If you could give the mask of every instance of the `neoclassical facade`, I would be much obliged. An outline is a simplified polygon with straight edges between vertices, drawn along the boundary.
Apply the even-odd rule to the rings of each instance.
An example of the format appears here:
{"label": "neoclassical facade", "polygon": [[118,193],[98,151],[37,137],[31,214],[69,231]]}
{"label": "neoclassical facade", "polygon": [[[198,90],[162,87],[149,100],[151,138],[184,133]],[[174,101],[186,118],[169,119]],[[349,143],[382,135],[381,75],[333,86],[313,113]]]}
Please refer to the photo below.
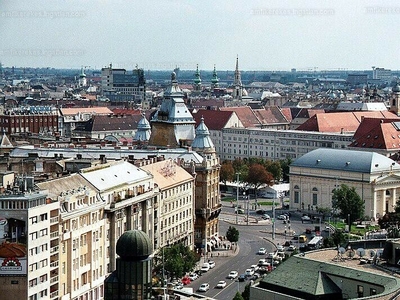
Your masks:
{"label": "neoclassical facade", "polygon": [[332,198],[334,190],[342,184],[345,184],[356,189],[356,191],[365,202],[365,215],[374,218],[379,218],[387,212],[393,211],[396,203],[400,196],[400,165],[394,161],[378,153],[359,151],[336,149],[327,149],[321,148],[312,151],[304,155],[295,161],[290,165],[290,207],[293,209],[301,209],[332,208]]}

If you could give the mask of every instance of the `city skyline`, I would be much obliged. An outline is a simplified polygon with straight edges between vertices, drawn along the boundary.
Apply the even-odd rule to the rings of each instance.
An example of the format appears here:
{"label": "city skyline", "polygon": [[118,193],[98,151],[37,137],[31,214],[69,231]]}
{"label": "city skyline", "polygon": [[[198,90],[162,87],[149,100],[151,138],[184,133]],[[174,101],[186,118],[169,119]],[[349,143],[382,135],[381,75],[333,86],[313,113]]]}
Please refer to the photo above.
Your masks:
{"label": "city skyline", "polygon": [[71,0],[52,2],[42,0],[17,2],[5,0],[0,6],[0,28],[4,42],[0,47],[0,61],[4,66],[31,67],[77,68],[83,66],[99,69],[112,63],[113,67],[131,69],[137,66],[144,69],[169,70],[179,67],[184,70],[195,70],[198,63],[200,70],[212,70],[215,63],[217,70],[234,70],[237,55],[240,70],[265,70],[288,71],[292,68],[302,71],[339,70],[371,70],[372,65],[399,71],[398,56],[400,43],[395,37],[399,35],[400,29],[395,26],[400,10],[397,0],[379,3],[374,0],[345,2],[313,1],[302,3],[288,1],[225,1],[216,3],[210,0],[199,2],[171,0],[141,2],[137,1],[127,2],[122,1],[94,0],[83,1]]}

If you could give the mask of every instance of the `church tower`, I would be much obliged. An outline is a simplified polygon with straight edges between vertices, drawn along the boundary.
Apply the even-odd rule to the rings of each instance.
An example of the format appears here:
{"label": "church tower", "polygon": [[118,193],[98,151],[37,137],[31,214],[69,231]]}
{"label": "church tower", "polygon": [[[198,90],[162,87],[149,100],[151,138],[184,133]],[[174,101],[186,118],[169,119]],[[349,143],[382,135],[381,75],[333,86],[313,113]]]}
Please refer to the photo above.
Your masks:
{"label": "church tower", "polygon": [[242,85],[241,78],[241,74],[239,70],[238,56],[236,60],[236,65],[234,77],[234,86],[233,95],[232,95],[235,100],[241,100],[242,98],[243,87]]}
{"label": "church tower", "polygon": [[198,93],[202,92],[201,91],[201,79],[199,69],[198,70],[198,66],[197,64],[196,71],[194,77],[195,77],[194,80],[194,91]]}
{"label": "church tower", "polygon": [[400,86],[398,82],[397,82],[392,89],[392,94],[391,99],[389,112],[390,111],[394,113],[398,116],[400,115]]}
{"label": "church tower", "polygon": [[219,87],[219,78],[218,78],[215,65],[214,66],[211,82],[211,89],[214,89]]}
{"label": "church tower", "polygon": [[176,77],[174,71],[171,75],[171,84],[164,93],[164,97],[160,108],[154,115],[151,121],[152,128],[149,143],[149,145],[164,148],[174,148],[188,146],[189,147],[195,136],[195,127],[194,129],[195,122],[183,99],[184,95],[179,86]]}
{"label": "church tower", "polygon": [[79,87],[83,87],[87,85],[86,73],[85,75],[84,70],[82,66],[81,71],[79,77],[78,83]]}
{"label": "church tower", "polygon": [[199,126],[196,129],[196,136],[192,144],[192,149],[203,157],[203,163],[195,165],[196,179],[196,188],[195,192],[196,196],[195,207],[195,222],[194,229],[197,234],[195,236],[195,245],[197,249],[204,249],[205,245],[202,243],[214,237],[218,238],[219,232],[219,224],[218,219],[221,209],[220,192],[219,188],[220,174],[220,162],[215,150],[215,147],[210,137],[211,136],[202,116]]}

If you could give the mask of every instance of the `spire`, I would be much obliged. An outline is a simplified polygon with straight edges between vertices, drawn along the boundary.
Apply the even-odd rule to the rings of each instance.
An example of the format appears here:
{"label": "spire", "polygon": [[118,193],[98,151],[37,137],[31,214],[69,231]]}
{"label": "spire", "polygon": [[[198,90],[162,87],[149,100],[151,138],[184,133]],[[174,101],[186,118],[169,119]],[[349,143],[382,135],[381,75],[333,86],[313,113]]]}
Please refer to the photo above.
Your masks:
{"label": "spire", "polygon": [[217,75],[215,63],[214,66],[211,82],[212,84],[212,88],[214,88],[218,87],[219,83],[219,79]]}
{"label": "spire", "polygon": [[210,134],[208,129],[204,122],[204,119],[202,115],[200,125],[196,128],[196,134],[195,138],[192,143],[192,148],[195,149],[214,149],[214,145],[210,137]]}
{"label": "spire", "polygon": [[197,63],[196,71],[194,75],[195,79],[194,78],[194,83],[195,87],[193,88],[197,91],[200,91],[201,89],[201,80],[200,73],[198,68],[198,64]]}
{"label": "spire", "polygon": [[236,63],[236,67],[234,77],[234,87],[233,98],[239,100],[242,98],[243,89],[241,79],[241,75],[239,69],[238,57],[237,55]]}
{"label": "spire", "polygon": [[142,114],[142,119],[138,122],[137,129],[137,130],[134,136],[133,140],[140,141],[147,141],[150,139],[151,133],[151,127],[144,114]]}

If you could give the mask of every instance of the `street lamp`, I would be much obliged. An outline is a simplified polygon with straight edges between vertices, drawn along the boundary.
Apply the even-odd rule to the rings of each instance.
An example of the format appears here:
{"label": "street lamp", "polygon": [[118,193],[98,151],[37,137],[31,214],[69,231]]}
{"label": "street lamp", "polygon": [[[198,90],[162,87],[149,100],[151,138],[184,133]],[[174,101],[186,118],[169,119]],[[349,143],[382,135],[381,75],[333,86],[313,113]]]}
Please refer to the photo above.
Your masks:
{"label": "street lamp", "polygon": [[272,210],[273,209],[272,226],[272,239],[275,239],[275,196],[273,199],[273,206]]}
{"label": "street lamp", "polygon": [[238,224],[238,212],[239,214],[238,210],[239,196],[239,177],[240,173],[236,173],[237,177],[237,186],[236,201],[236,224]]}

